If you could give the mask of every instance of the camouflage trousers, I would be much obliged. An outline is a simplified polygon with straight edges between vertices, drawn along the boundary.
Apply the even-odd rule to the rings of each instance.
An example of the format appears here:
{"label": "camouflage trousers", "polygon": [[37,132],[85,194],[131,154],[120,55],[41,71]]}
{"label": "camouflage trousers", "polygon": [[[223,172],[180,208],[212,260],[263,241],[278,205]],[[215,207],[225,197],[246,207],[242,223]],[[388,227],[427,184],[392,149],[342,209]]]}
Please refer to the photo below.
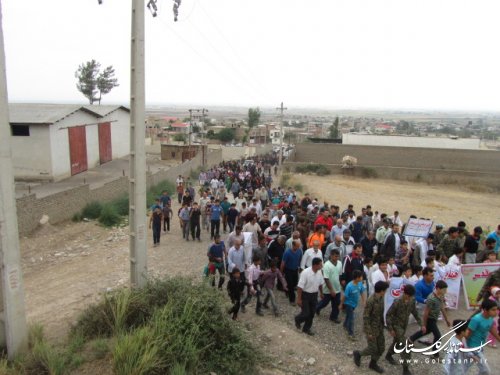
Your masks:
{"label": "camouflage trousers", "polygon": [[367,341],[368,345],[364,350],[360,352],[360,356],[371,356],[371,360],[377,361],[385,350],[385,342],[384,333],[385,332],[381,331],[374,334],[372,338],[367,337]]}
{"label": "camouflage trousers", "polygon": [[[405,330],[401,329],[395,329],[395,336],[392,343],[389,347],[387,353],[387,355],[391,356],[395,354],[395,350],[394,349],[395,347],[401,349],[405,347],[407,338],[405,336]],[[407,353],[405,349],[400,353],[401,359],[405,360],[409,360],[411,357],[411,353]]]}

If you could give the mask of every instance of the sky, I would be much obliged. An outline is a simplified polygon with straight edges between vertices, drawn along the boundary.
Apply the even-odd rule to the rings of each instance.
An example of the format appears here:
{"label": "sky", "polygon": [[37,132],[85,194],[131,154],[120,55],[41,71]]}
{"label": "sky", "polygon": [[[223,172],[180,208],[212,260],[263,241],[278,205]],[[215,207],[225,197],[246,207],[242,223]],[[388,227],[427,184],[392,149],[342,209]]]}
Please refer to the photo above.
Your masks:
{"label": "sky", "polygon": [[[276,107],[283,101],[286,107],[337,108],[487,110],[500,111],[500,52],[498,40],[500,33],[500,1],[492,0],[182,0],[178,22],[173,21],[172,0],[158,0],[158,16],[154,18],[146,12],[146,105],[163,104],[218,106],[226,105]],[[97,0],[1,0],[2,5],[9,101],[85,103],[85,98],[77,91],[74,73],[81,63],[94,59],[104,66],[113,65],[120,85],[103,98],[103,104],[118,103],[127,105],[129,101],[130,38],[131,0],[104,0],[100,6]]]}

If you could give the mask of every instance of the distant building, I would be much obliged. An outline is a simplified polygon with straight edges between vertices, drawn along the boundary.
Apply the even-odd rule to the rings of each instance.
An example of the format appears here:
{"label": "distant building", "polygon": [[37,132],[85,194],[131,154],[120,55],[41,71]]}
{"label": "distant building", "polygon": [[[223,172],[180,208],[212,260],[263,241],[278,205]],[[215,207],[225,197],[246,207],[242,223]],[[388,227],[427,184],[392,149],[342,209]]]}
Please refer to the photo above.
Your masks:
{"label": "distant building", "polygon": [[96,105],[38,104],[9,104],[10,125],[11,129],[12,158],[15,178],[29,180],[59,180],[80,173],[104,163],[128,155],[130,151],[130,116],[129,109],[122,106],[104,105],[100,106]]}
{"label": "distant building", "polygon": [[402,136],[396,135],[377,135],[353,133],[342,134],[342,143],[350,145],[384,146],[405,147],[430,148],[453,149],[459,149],[476,150],[480,149],[480,140],[476,138],[457,138],[435,137]]}
{"label": "distant building", "polygon": [[161,160],[174,160],[182,162],[189,160],[193,158],[200,152],[207,152],[207,145],[187,145],[165,144],[161,144]]}

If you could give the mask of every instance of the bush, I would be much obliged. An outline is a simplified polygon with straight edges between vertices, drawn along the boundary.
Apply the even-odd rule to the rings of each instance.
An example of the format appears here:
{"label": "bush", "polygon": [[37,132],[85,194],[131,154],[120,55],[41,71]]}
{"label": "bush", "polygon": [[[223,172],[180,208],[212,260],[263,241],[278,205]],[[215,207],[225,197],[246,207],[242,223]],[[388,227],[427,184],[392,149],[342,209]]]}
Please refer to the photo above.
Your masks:
{"label": "bush", "polygon": [[303,192],[303,185],[300,183],[298,183],[294,185],[294,188],[296,191]]}
{"label": "bush", "polygon": [[114,208],[117,214],[123,216],[128,216],[129,212],[129,198],[128,194],[123,196],[112,201],[111,204]]}
{"label": "bush", "polygon": [[325,165],[321,164],[314,164],[309,164],[296,166],[295,171],[298,173],[311,173],[316,174],[319,176],[323,176],[328,175],[330,174],[330,170]]}
{"label": "bush", "polygon": [[121,290],[107,296],[103,301],[85,310],[72,330],[72,334],[81,334],[88,338],[92,338],[102,335],[110,336],[115,332],[119,332],[116,338],[116,344],[112,352],[114,370],[116,374],[163,374],[206,373],[213,372],[227,374],[254,373],[259,353],[227,315],[223,297],[217,291],[203,283],[184,278],[163,279],[150,280],[143,289]]}
{"label": "bush", "polygon": [[101,203],[96,201],[94,201],[89,203],[83,208],[82,213],[82,217],[85,218],[91,219],[95,219],[99,218],[100,215],[103,207]]}
{"label": "bush", "polygon": [[109,204],[105,204],[102,209],[101,213],[98,219],[99,223],[107,227],[112,227],[117,225],[121,223],[122,219],[120,215],[116,212],[116,210],[113,205]]}
{"label": "bush", "polygon": [[91,348],[94,359],[104,359],[110,350],[107,340],[103,339],[97,339],[92,343]]}
{"label": "bush", "polygon": [[163,180],[165,181],[162,181],[156,185],[152,186],[147,192],[147,206],[148,210],[149,208],[161,194],[163,190],[164,190],[168,191],[171,197],[177,196],[176,195],[176,188],[175,184],[167,180]]}
{"label": "bush", "polygon": [[360,167],[359,169],[362,177],[367,178],[377,178],[378,176],[378,174],[376,170],[370,167]]}
{"label": "bush", "polygon": [[79,222],[83,220],[83,217],[81,213],[80,212],[73,214],[72,221],[75,222]]}

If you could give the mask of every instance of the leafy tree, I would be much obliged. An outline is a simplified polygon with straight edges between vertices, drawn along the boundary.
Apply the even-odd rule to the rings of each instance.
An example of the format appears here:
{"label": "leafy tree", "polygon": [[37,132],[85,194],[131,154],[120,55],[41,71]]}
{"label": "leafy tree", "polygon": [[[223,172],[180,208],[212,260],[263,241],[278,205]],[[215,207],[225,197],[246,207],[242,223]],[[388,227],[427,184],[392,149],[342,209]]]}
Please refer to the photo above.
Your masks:
{"label": "leafy tree", "polygon": [[193,125],[192,128],[192,133],[199,133],[201,129],[199,125]]}
{"label": "leafy tree", "polygon": [[333,139],[337,139],[339,135],[339,120],[338,116],[337,116],[334,122],[329,128],[329,138]]}
{"label": "leafy tree", "polygon": [[214,130],[211,129],[207,131],[207,138],[209,139],[213,139],[215,138],[215,134]]}
{"label": "leafy tree", "polygon": [[259,107],[255,108],[249,108],[248,113],[248,124],[249,128],[251,128],[259,124],[261,113]]}
{"label": "leafy tree", "polygon": [[90,104],[94,104],[95,96],[97,93],[97,81],[100,64],[93,60],[90,61],[82,64],[77,68],[79,69],[75,72],[75,76],[77,79],[77,89],[88,99]]}
{"label": "leafy tree", "polygon": [[175,134],[174,137],[174,141],[181,142],[185,142],[186,140],[186,135],[184,134]]}
{"label": "leafy tree", "polygon": [[99,104],[101,103],[102,95],[108,94],[113,88],[119,86],[118,81],[114,76],[115,72],[113,67],[111,66],[106,67],[101,73],[100,68],[101,64],[93,60],[92,60],[80,65],[75,73],[75,78],[77,78],[77,89],[88,99],[90,104],[92,104],[97,101]]}
{"label": "leafy tree", "polygon": [[235,139],[235,133],[234,129],[228,128],[226,128],[222,130],[217,134],[217,139],[218,139],[223,142],[229,142]]}
{"label": "leafy tree", "polygon": [[108,66],[100,73],[97,79],[97,88],[99,91],[99,97],[98,101],[100,106],[102,96],[107,94],[115,87],[119,86],[117,78],[114,77],[115,71],[112,66]]}

